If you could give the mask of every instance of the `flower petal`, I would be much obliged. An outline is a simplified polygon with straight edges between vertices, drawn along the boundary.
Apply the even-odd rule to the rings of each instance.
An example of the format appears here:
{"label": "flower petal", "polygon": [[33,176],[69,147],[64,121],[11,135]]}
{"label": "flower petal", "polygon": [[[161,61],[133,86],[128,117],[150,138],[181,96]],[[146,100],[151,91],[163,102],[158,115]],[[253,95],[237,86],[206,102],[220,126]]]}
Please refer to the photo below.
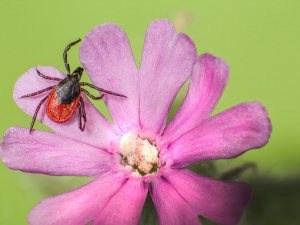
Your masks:
{"label": "flower petal", "polygon": [[133,128],[139,128],[139,112],[138,73],[128,39],[125,33],[117,24],[111,23],[107,23],[93,28],[85,37],[80,48],[80,58],[83,65],[94,84],[97,86],[116,93],[126,95],[127,98],[106,95],[104,99],[115,124],[125,133],[126,133]]}
{"label": "flower petal", "polygon": [[[104,117],[99,112],[87,98],[83,92],[81,95],[83,97],[87,119],[86,127],[84,133],[79,129],[78,110],[76,110],[73,116],[67,121],[63,123],[57,123],[48,118],[46,111],[46,101],[41,107],[38,114],[37,119],[55,131],[56,133],[66,137],[80,141],[105,149],[109,148],[110,140],[121,133],[116,126],[111,123]],[[42,74],[53,77],[63,78],[67,77],[61,72],[53,67],[37,67],[29,70],[22,76],[18,80],[15,85],[13,98],[20,108],[25,112],[31,116],[33,116],[37,106],[44,97],[52,91],[31,97],[24,98],[20,98],[21,96],[32,93],[51,86],[58,84],[58,81],[46,80],[38,75],[36,69],[38,69]],[[29,126],[31,121],[28,121]],[[36,131],[32,131],[33,134]]]}
{"label": "flower petal", "polygon": [[216,159],[221,159],[234,158],[251,149],[260,148],[267,144],[272,128],[266,109],[258,102],[254,102],[250,103],[243,103],[229,109],[207,120],[197,127],[175,141],[161,157],[163,161],[169,158],[173,159],[173,167],[182,167],[200,161]]}
{"label": "flower petal", "polygon": [[245,183],[239,182],[232,183],[214,180],[197,174],[185,169],[177,169],[175,170],[171,169],[166,173],[164,174],[164,178],[169,182],[178,193],[197,213],[214,222],[224,224],[237,224],[242,217],[243,211],[248,204],[251,198],[251,187]]}
{"label": "flower petal", "polygon": [[165,127],[168,113],[172,103],[177,93],[181,87],[187,80],[190,75],[197,56],[195,45],[188,36],[182,33],[177,34],[172,23],[165,19],[153,21],[149,26],[146,34],[144,47],[140,72],[140,121],[142,128],[151,128],[156,132],[161,134]]}
{"label": "flower petal", "polygon": [[159,224],[176,225],[201,225],[196,212],[178,193],[166,180],[161,177],[153,181],[150,185],[150,192],[159,217]]}
{"label": "flower petal", "polygon": [[117,192],[103,209],[97,216],[94,220],[92,224],[93,225],[103,224],[110,225],[120,224],[125,225],[130,225],[134,224],[138,225],[140,220],[142,209],[147,195],[148,189],[148,184],[141,180],[128,179],[121,189]]}
{"label": "flower petal", "polygon": [[184,101],[179,110],[164,132],[164,141],[168,144],[170,144],[184,134],[196,127],[209,117],[221,96],[225,88],[229,75],[229,66],[222,58],[218,58],[207,53],[200,56],[197,60],[192,73],[188,92]]}
{"label": "flower petal", "polygon": [[58,225],[62,224],[67,225],[79,225],[86,224],[93,220],[95,217],[107,203],[122,186],[126,182],[126,178],[121,173],[117,174],[117,173],[108,172],[108,173],[85,185],[73,191],[49,198],[42,201],[31,210],[28,216],[28,221],[29,225]]}
{"label": "flower petal", "polygon": [[105,151],[77,141],[49,132],[37,130],[31,134],[29,134],[29,129],[16,127],[9,128],[2,139],[0,151],[0,157],[6,166],[12,169],[19,170],[26,172],[37,173],[41,173],[49,175],[64,176],[78,176],[97,177],[110,170],[110,164],[111,154]]}

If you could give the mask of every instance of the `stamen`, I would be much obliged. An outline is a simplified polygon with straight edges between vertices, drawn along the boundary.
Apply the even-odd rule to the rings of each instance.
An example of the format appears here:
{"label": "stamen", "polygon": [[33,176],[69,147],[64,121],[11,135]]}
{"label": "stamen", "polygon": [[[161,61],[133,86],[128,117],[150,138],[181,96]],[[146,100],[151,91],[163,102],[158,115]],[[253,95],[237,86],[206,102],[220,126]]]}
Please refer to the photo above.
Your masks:
{"label": "stamen", "polygon": [[150,143],[147,139],[142,139],[133,134],[129,132],[121,138],[119,149],[123,156],[123,163],[125,168],[129,169],[136,174],[137,172],[142,176],[149,174],[152,174],[157,172],[161,166],[161,163],[159,159],[159,151],[154,143]]}

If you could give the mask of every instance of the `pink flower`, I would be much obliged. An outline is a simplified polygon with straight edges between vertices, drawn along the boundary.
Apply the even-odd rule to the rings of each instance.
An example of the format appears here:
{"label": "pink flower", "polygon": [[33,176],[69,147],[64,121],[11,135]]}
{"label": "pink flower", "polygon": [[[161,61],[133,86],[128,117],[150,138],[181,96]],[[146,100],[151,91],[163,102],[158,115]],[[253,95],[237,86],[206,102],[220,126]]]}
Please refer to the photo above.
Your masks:
{"label": "pink flower", "polygon": [[[205,53],[197,58],[196,48],[188,36],[182,33],[177,34],[171,22],[167,20],[155,20],[147,29],[141,67],[137,69],[126,34],[118,25],[111,23],[101,25],[92,29],[84,39],[80,48],[80,58],[83,66],[95,85],[127,96],[127,99],[106,95],[104,99],[114,121],[114,125],[103,117],[83,93],[87,117],[86,131],[81,132],[78,127],[78,119],[75,115],[68,122],[60,124],[53,122],[47,116],[43,105],[37,119],[55,131],[55,133],[34,130],[30,135],[27,128],[12,127],[4,134],[0,154],[2,160],[9,168],[34,173],[40,173],[58,176],[78,176],[97,177],[93,181],[73,191],[46,199],[33,208],[28,217],[29,225],[56,224],[86,224],[92,220],[94,224],[138,224],[145,199],[149,189],[158,214],[160,224],[200,224],[197,214],[216,222],[224,224],[237,224],[241,219],[243,212],[251,197],[251,187],[244,183],[229,183],[215,180],[201,176],[183,168],[186,165],[205,160],[234,158],[251,149],[263,147],[268,141],[271,131],[271,124],[266,110],[259,102],[243,103],[229,109],[213,117],[209,118],[225,87],[229,74],[228,64],[222,59]],[[14,91],[14,101],[27,113],[32,116],[37,105],[44,95],[20,99],[19,97],[55,84],[55,81],[46,80],[36,75],[36,68],[32,68],[17,81]],[[169,125],[165,127],[169,109],[179,89],[187,80],[191,76],[188,93],[180,109]],[[36,67],[45,75],[64,78],[65,74],[52,67]]]}

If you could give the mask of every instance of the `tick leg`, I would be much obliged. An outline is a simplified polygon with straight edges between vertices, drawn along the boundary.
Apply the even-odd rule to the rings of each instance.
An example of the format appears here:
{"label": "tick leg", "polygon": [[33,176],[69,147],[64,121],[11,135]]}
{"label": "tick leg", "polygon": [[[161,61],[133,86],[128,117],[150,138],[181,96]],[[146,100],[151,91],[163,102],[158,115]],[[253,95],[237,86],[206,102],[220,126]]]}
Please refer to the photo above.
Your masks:
{"label": "tick leg", "polygon": [[43,75],[40,71],[36,69],[37,72],[39,76],[40,76],[45,79],[52,80],[61,81],[62,79],[54,77],[51,77]]}
{"label": "tick leg", "polygon": [[82,97],[80,97],[80,101],[82,109],[83,116],[84,122],[84,128],[85,126],[86,121],[87,122],[85,110],[84,102]]}
{"label": "tick leg", "polygon": [[52,89],[56,87],[58,85],[54,85],[52,86],[51,86],[47,88],[41,90],[33,93],[21,96],[20,98],[30,97],[40,94],[44,92]]}
{"label": "tick leg", "polygon": [[80,82],[80,85],[84,86],[88,86],[101,92],[102,92],[112,95],[116,96],[123,97],[127,98],[127,96],[116,93],[110,91],[104,90],[106,89],[99,88],[91,84],[84,82]]}
{"label": "tick leg", "polygon": [[70,75],[70,67],[68,62],[67,61],[67,53],[70,48],[74,45],[81,41],[80,37],[78,40],[69,44],[65,49],[63,54],[63,58],[64,60],[65,66],[68,72],[68,75]]}
{"label": "tick leg", "polygon": [[37,107],[35,111],[35,114],[34,114],[30,129],[29,134],[32,130],[36,119],[38,113],[41,106],[47,99],[51,93],[49,93],[45,98],[41,100],[41,101]]}
{"label": "tick leg", "polygon": [[94,96],[91,94],[86,90],[82,88],[81,87],[81,91],[82,91],[87,95],[94,100],[98,100],[103,98],[104,96],[104,94],[102,94],[98,97]]}
{"label": "tick leg", "polygon": [[84,129],[82,127],[82,113],[80,103],[78,106],[79,113],[78,114],[79,124],[79,128],[83,133]]}
{"label": "tick leg", "polygon": [[[84,103],[82,97],[80,97],[80,104],[78,106],[79,112],[78,117],[79,115],[79,129],[82,131],[86,130],[85,129],[86,120],[86,116],[84,107]],[[84,123],[82,127],[82,119],[83,117],[83,121]]]}

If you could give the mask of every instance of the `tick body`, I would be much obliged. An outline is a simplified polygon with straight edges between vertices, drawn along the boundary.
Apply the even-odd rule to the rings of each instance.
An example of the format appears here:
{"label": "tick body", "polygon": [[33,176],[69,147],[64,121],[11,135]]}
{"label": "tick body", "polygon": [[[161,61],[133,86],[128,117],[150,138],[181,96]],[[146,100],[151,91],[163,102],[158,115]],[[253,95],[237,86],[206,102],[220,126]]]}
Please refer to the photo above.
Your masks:
{"label": "tick body", "polygon": [[[104,98],[104,93],[112,95],[126,98],[126,96],[102,89],[88,83],[80,82],[81,77],[84,69],[79,67],[70,75],[70,67],[67,61],[67,51],[74,45],[81,41],[81,39],[76,41],[69,44],[66,48],[63,55],[64,60],[66,68],[68,72],[67,77],[63,79],[53,77],[49,77],[43,74],[37,69],[37,74],[41,77],[45,79],[54,80],[60,82],[58,84],[33,93],[22,96],[21,98],[32,97],[36,95],[41,94],[47,91],[52,90],[42,100],[37,107],[35,111],[29,132],[31,132],[40,108],[43,103],[48,100],[46,107],[46,112],[49,118],[55,122],[62,123],[68,121],[72,116],[75,112],[78,107],[79,113],[78,112],[79,121],[79,129],[84,132],[85,128],[85,125],[87,121],[83,100],[81,96],[81,92],[83,92],[92,99],[97,100]],[[83,86],[88,86],[99,91],[101,95],[97,97],[92,95],[86,90],[81,87]]]}
{"label": "tick body", "polygon": [[61,123],[66,122],[74,113],[76,109],[80,102],[80,97],[81,89],[80,85],[78,81],[75,77],[69,76],[60,82],[53,90],[49,96],[46,109],[47,114],[50,119],[56,122]]}

